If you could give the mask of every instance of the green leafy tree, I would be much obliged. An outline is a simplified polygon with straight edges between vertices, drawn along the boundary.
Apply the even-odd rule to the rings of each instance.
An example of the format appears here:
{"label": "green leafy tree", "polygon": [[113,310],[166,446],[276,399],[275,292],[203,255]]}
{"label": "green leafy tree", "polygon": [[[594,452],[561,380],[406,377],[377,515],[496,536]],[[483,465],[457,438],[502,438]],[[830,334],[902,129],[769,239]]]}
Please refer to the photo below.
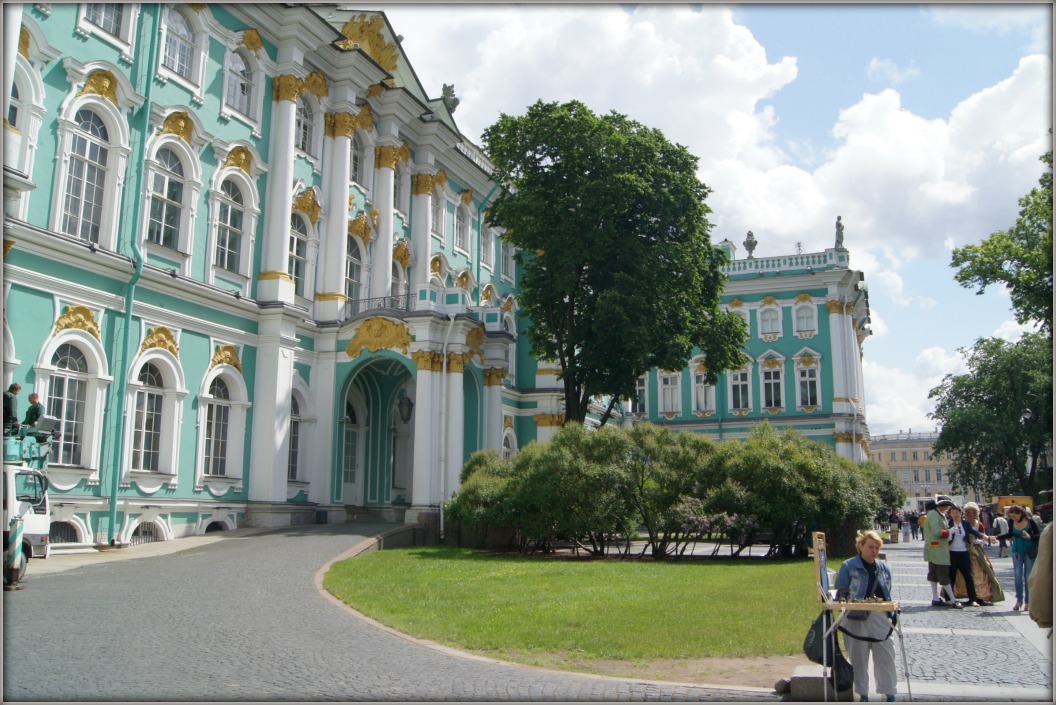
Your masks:
{"label": "green leafy tree", "polygon": [[1040,488],[1037,483],[1040,456],[1051,443],[1052,415],[1052,348],[1049,336],[1028,333],[1017,344],[993,338],[978,340],[973,348],[966,350],[969,373],[961,375],[947,375],[939,386],[931,390],[929,397],[937,401],[931,416],[942,424],[942,429],[934,446],[934,453],[952,452],[955,456],[950,469],[950,479],[957,487],[974,489],[983,494],[1024,494],[1033,496]]}
{"label": "green leafy tree", "polygon": [[906,498],[905,489],[901,484],[892,474],[877,463],[870,461],[860,465],[859,467],[870,488],[870,492],[877,498],[878,502],[877,512],[886,514],[898,510],[904,505]]}
{"label": "green leafy tree", "polygon": [[592,398],[610,397],[601,424],[605,424],[618,400],[633,398],[636,379],[651,368],[680,369],[696,348],[707,357],[711,382],[720,371],[740,364],[740,347],[747,335],[743,320],[718,308],[726,277],[719,271],[726,255],[709,243],[706,198],[710,190],[696,177],[697,158],[662,134],[614,112],[599,117],[580,102],[546,103],[539,101],[518,117],[504,115],[484,133],[483,143],[503,188],[488,211],[488,223],[506,229],[503,239],[518,248],[520,303],[530,321],[529,336],[535,357],[558,361],[563,381],[566,423],[584,421]]}
{"label": "green leafy tree", "polygon": [[1016,222],[1009,230],[995,232],[979,244],[958,248],[953,251],[951,266],[958,269],[955,280],[966,288],[977,287],[981,295],[989,285],[1004,284],[1008,288],[1017,321],[1022,324],[1038,322],[1051,339],[1053,319],[1053,270],[1052,151],[1040,157],[1048,168],[1040,179],[1040,185],[1019,200],[1020,212]]}

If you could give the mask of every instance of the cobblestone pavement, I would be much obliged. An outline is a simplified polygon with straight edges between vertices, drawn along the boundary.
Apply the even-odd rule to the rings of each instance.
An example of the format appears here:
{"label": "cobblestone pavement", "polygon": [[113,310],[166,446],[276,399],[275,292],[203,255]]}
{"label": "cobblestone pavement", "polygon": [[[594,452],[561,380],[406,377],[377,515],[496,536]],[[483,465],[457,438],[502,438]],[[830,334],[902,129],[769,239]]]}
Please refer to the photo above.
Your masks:
{"label": "cobblestone pavement", "polygon": [[24,592],[4,592],[3,700],[271,701],[537,701],[759,701],[779,699],[768,691],[659,683],[561,673],[459,656],[412,642],[372,626],[316,592],[312,577],[321,566],[368,536],[392,526],[348,524],[289,528],[215,542],[175,553],[131,560],[87,562],[64,572],[29,571]]}
{"label": "cobblestone pavement", "polygon": [[[1012,611],[1015,600],[1011,558],[997,558],[997,547],[988,550],[996,574],[1008,598],[990,607],[966,607],[961,610],[931,607],[931,594],[921,539],[906,543],[886,544],[883,549],[894,580],[894,599],[900,602],[902,613],[900,617],[912,692],[915,700],[947,700],[998,701],[1021,700],[1052,701],[1052,643],[1045,630],[1038,628],[1024,611]],[[899,680],[900,700],[907,689],[899,644],[896,640],[896,661]]]}

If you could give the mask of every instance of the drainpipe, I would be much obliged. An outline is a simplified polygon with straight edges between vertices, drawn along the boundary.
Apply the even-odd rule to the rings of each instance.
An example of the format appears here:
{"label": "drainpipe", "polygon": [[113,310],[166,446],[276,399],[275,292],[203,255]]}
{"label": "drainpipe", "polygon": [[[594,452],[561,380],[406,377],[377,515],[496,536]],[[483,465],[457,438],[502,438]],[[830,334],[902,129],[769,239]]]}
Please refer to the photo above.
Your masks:
{"label": "drainpipe", "polygon": [[[139,216],[129,238],[133,254],[134,272],[126,285],[124,318],[124,327],[121,344],[115,364],[116,416],[118,423],[116,436],[117,452],[117,461],[112,473],[109,503],[109,545],[115,545],[117,541],[116,521],[120,478],[125,460],[126,408],[128,373],[127,365],[135,287],[143,272],[143,256],[138,243],[138,235],[142,230],[146,209],[146,198],[140,201]],[[147,32],[147,7],[143,7],[142,22],[137,37],[149,36],[149,69],[146,75],[145,99],[140,108],[141,123],[139,153],[134,164],[138,167],[144,163],[146,143],[149,127],[153,87],[153,77],[157,69],[157,44],[161,5],[153,5],[154,31]],[[143,194],[141,188],[125,188],[122,193],[122,213],[126,208],[126,200]],[[134,172],[139,176],[138,185],[142,185],[142,169],[135,167]]]}
{"label": "drainpipe", "polygon": [[440,500],[440,518],[439,533],[441,542],[444,537],[444,504],[446,492],[446,450],[447,424],[448,416],[446,411],[448,382],[447,377],[447,358],[449,341],[455,322],[455,316],[448,315],[449,324],[442,348],[442,371],[440,395],[440,453],[439,458],[441,495]]}

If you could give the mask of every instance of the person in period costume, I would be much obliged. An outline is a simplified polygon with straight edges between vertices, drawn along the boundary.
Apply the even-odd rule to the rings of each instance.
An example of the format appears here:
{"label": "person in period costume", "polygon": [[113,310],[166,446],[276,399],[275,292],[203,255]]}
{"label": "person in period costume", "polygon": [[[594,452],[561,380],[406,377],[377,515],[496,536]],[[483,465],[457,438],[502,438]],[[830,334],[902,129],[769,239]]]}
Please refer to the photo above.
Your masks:
{"label": "person in period costume", "polygon": [[[969,551],[972,574],[976,595],[984,601],[995,602],[1002,602],[1005,598],[1004,593],[988,556],[983,547],[983,543],[993,544],[997,539],[988,536],[985,541],[981,540],[970,541]],[[964,518],[968,525],[982,533],[983,528],[979,518],[980,512],[979,506],[973,502],[967,502],[964,506]],[[957,597],[967,597],[966,587],[963,580],[954,579],[954,592]]]}
{"label": "person in period costume", "polygon": [[950,533],[946,515],[953,502],[947,497],[941,495],[935,500],[930,499],[924,504],[927,511],[924,527],[924,557],[928,564],[927,579],[931,587],[933,608],[947,606],[960,609],[962,605],[955,599],[950,579],[950,556],[949,545]]}
{"label": "person in period costume", "polygon": [[[989,606],[993,604],[990,600],[980,596],[977,591],[986,581],[977,582],[974,572],[971,550],[975,540],[991,540],[980,531],[972,526],[964,517],[960,508],[954,505],[949,512],[951,521],[950,536],[951,576],[954,588],[954,594],[958,597],[967,596],[966,605]],[[985,592],[990,592],[988,583]],[[958,584],[962,589],[958,593]]]}
{"label": "person in period costume", "polygon": [[1053,568],[1052,523],[1043,529],[1040,539],[1038,550],[1038,556],[1028,577],[1029,594],[1033,595],[1028,611],[1030,617],[1041,628],[1051,628],[1053,624],[1052,620],[1053,602],[1052,588]]}
{"label": "person in period costume", "polygon": [[[893,630],[892,615],[881,611],[851,611],[841,627],[845,637],[844,641],[854,673],[854,688],[863,703],[868,701],[870,655],[874,667],[877,692],[887,701],[895,701],[897,680],[894,646],[890,638]],[[859,555],[842,563],[835,581],[836,598],[861,600],[868,598],[878,598],[891,602],[891,572],[886,563],[877,559],[884,541],[877,532],[870,530],[858,534],[856,544]]]}

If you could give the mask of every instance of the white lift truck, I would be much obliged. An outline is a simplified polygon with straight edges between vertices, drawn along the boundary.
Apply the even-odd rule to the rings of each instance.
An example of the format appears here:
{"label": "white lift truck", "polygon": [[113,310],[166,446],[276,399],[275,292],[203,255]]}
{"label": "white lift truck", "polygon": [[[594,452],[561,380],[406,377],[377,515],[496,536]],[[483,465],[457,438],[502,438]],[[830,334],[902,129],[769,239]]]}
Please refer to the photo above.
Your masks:
{"label": "white lift truck", "polygon": [[48,558],[50,522],[50,510],[48,494],[47,461],[53,437],[51,431],[54,420],[43,416],[36,430],[3,436],[3,523],[4,559],[3,572],[5,589],[19,589],[30,558]]}

